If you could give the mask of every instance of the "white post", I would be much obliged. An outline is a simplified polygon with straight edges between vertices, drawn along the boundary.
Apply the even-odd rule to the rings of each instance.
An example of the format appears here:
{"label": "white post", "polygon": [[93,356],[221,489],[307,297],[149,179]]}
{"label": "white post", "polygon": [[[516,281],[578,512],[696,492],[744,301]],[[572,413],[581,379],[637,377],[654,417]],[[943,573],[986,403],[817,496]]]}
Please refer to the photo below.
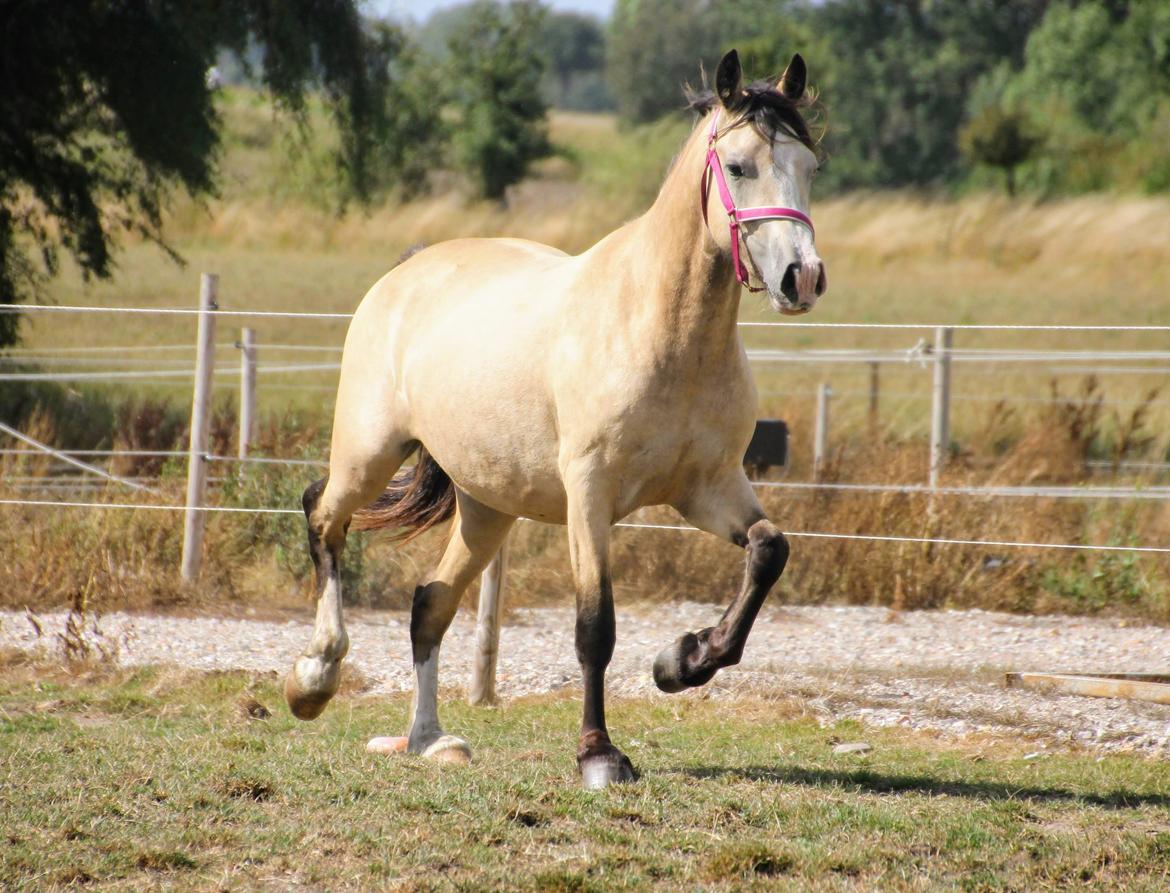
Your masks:
{"label": "white post", "polygon": [[[238,459],[246,459],[255,433],[256,417],[256,384],[257,376],[256,367],[257,353],[254,329],[244,328],[241,333],[241,340],[239,344],[241,351],[241,378]],[[240,471],[243,472],[244,465],[240,465]]]}
{"label": "white post", "polygon": [[931,488],[937,487],[940,473],[949,451],[950,435],[949,417],[950,413],[951,352],[953,344],[953,329],[940,326],[936,331],[934,349],[934,375],[932,393],[932,409],[929,478],[929,484]]}
{"label": "white post", "polygon": [[218,310],[216,300],[218,281],[218,275],[205,273],[201,277],[200,288],[196,364],[191,419],[187,490],[181,572],[184,582],[192,583],[198,578],[201,562],[205,514],[202,510],[206,485],[210,414],[214,365],[215,315],[209,311]]}
{"label": "white post", "polygon": [[828,383],[823,382],[818,385],[817,393],[813,451],[813,480],[819,480],[823,472],[827,456],[827,449],[829,418],[829,402],[832,392]]}
{"label": "white post", "polygon": [[491,705],[498,702],[495,684],[504,588],[507,568],[507,540],[482,574],[478,608],[473,676],[468,698],[470,705]]}

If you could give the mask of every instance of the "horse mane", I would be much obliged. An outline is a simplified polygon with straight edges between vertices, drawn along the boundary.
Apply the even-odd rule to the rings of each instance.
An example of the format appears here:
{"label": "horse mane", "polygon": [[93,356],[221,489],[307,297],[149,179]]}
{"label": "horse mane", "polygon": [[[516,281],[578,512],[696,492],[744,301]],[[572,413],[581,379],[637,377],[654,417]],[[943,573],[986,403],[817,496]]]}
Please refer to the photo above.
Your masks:
{"label": "horse mane", "polygon": [[[765,79],[752,82],[746,86],[740,100],[731,111],[736,116],[732,126],[749,121],[764,139],[771,140],[778,133],[783,133],[797,140],[814,152],[818,152],[818,142],[814,140],[801,110],[813,106],[816,97],[805,96],[794,102],[777,89],[774,81]],[[688,86],[683,89],[689,108],[703,116],[714,109],[722,107],[721,100],[710,89],[694,90]]]}

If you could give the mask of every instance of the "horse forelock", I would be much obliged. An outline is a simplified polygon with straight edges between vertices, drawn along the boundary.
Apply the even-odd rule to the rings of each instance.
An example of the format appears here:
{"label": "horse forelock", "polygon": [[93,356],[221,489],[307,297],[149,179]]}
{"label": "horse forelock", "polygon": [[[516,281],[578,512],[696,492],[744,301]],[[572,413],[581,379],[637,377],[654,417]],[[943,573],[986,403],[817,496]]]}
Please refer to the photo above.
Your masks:
{"label": "horse forelock", "polygon": [[[771,141],[779,133],[797,140],[814,152],[818,152],[818,141],[813,138],[802,110],[813,106],[816,97],[805,97],[795,101],[787,97],[777,89],[773,81],[766,79],[753,82],[744,88],[741,99],[732,111],[735,116],[730,125],[734,127],[744,123],[750,123],[763,139]],[[721,100],[710,90],[695,91],[687,86],[684,91],[690,109],[703,116],[722,106]]]}

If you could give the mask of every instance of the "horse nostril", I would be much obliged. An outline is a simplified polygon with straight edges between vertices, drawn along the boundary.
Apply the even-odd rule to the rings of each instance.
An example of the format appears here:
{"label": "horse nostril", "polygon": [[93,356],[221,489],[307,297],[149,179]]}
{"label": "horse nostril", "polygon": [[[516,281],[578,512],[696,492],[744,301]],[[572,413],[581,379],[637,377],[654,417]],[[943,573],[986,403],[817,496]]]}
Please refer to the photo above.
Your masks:
{"label": "horse nostril", "polygon": [[818,276],[815,287],[815,293],[817,297],[820,297],[825,291],[827,287],[827,279],[825,266],[823,263],[819,265]]}
{"label": "horse nostril", "polygon": [[787,267],[781,283],[781,293],[791,301],[795,301],[798,296],[797,288],[796,284],[797,276],[801,268],[800,263],[791,263]]}

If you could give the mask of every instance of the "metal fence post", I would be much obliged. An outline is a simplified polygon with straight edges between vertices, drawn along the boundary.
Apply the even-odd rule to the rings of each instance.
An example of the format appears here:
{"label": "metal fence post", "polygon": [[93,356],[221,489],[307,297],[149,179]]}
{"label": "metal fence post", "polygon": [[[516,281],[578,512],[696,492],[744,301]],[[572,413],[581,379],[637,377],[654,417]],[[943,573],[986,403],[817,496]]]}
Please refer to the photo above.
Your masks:
{"label": "metal fence post", "polygon": [[[257,376],[256,369],[257,352],[254,329],[244,328],[241,333],[241,340],[239,344],[241,351],[241,382],[239,428],[238,458],[246,459],[255,433],[256,419],[256,384]],[[240,470],[241,474],[245,466],[241,464]]]}
{"label": "metal fence post", "polygon": [[201,276],[200,287],[196,361],[190,431],[190,446],[188,456],[188,474],[181,571],[183,582],[193,583],[198,577],[201,564],[205,514],[202,510],[206,486],[208,450],[216,320],[215,316],[218,276],[204,272]]}
{"label": "metal fence post", "polygon": [[495,687],[503,598],[507,568],[507,539],[482,575],[478,607],[473,676],[468,698],[471,705],[489,705],[497,703],[498,699]]}
{"label": "metal fence post", "polygon": [[929,484],[931,488],[937,487],[939,475],[946,461],[950,440],[950,405],[951,355],[953,344],[953,329],[946,327],[939,327],[936,331],[934,349],[934,374],[932,392],[932,409],[929,474]]}
{"label": "metal fence post", "polygon": [[823,472],[827,456],[827,447],[829,420],[829,399],[832,394],[831,388],[827,382],[821,382],[818,386],[817,392],[813,450],[813,480],[819,480]]}

